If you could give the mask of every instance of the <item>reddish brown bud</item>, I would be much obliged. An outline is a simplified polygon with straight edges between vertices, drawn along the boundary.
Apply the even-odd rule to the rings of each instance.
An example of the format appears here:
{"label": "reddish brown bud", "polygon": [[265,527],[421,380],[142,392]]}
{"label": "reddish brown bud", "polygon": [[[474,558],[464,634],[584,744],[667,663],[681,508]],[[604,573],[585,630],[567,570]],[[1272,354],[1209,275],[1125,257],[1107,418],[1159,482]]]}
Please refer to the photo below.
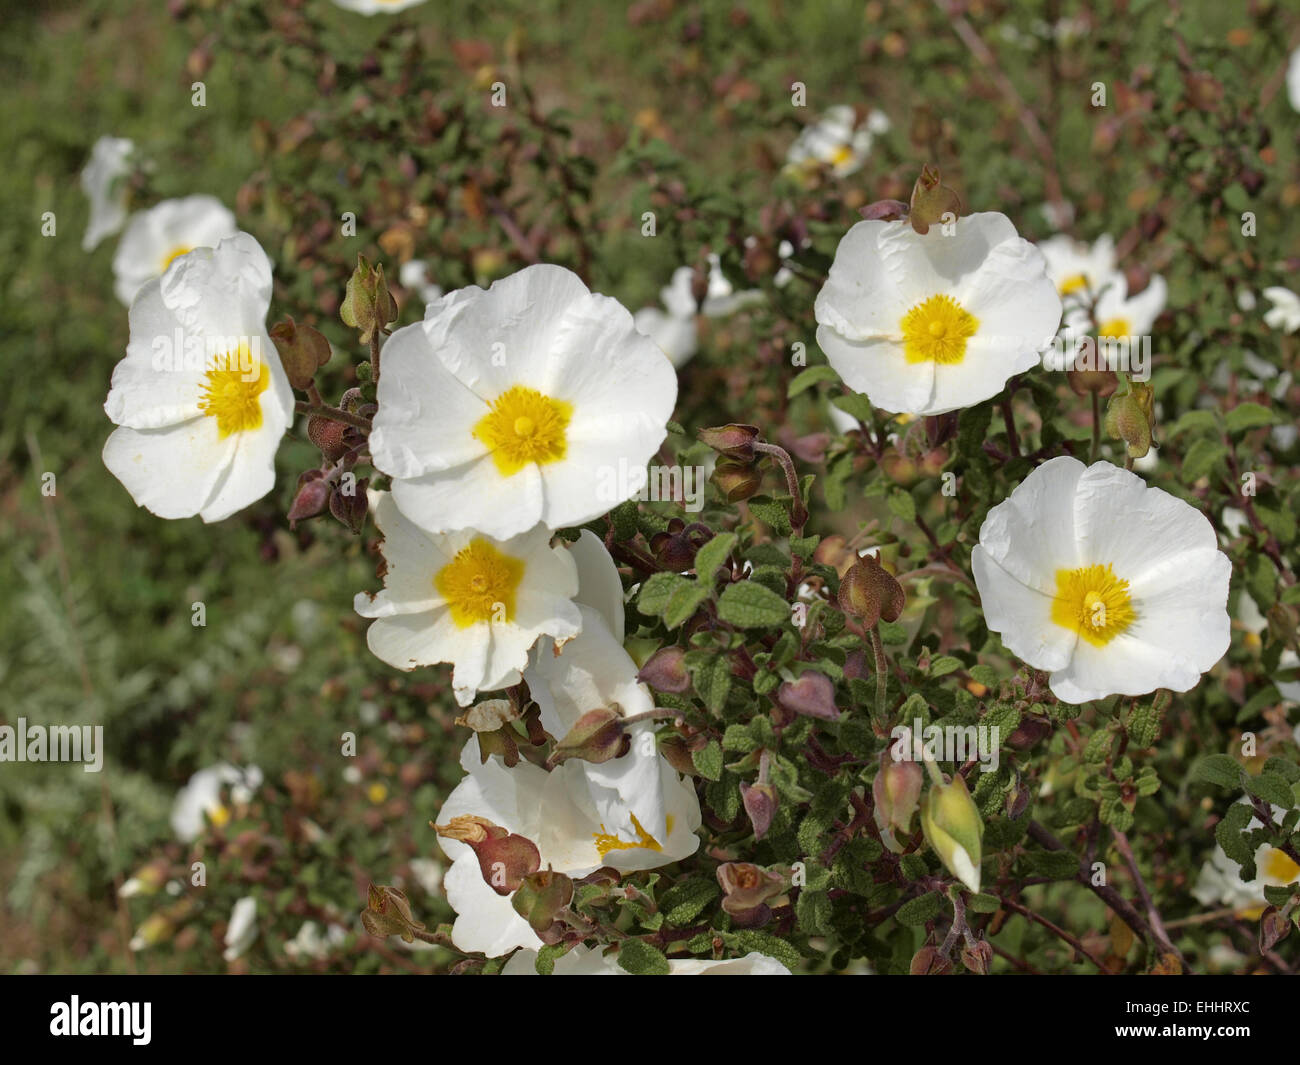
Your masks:
{"label": "reddish brown bud", "polygon": [[368,509],[368,501],[366,493],[368,478],[363,478],[357,482],[348,481],[332,493],[329,500],[330,513],[354,534],[359,534],[363,528]]}
{"label": "reddish brown bud", "polygon": [[331,485],[320,476],[320,471],[309,471],[316,474],[316,477],[302,481],[287,515],[291,528],[296,527],[296,522],[320,515],[329,502],[331,494]]}
{"label": "reddish brown bud", "polygon": [[297,324],[292,317],[288,317],[271,328],[270,335],[277,349],[283,367],[292,387],[303,391],[310,384],[317,370],[327,362],[332,354],[329,342],[320,332],[309,326]]}
{"label": "reddish brown bud", "polygon": [[638,680],[656,690],[676,694],[687,691],[691,684],[689,675],[684,664],[685,650],[674,645],[661,648],[652,654],[638,673]]}
{"label": "reddish brown bud", "polygon": [[769,829],[778,807],[779,802],[777,792],[771,785],[763,783],[752,785],[742,781],[740,788],[744,808],[753,827],[756,841],[762,840]]}
{"label": "reddish brown bud", "polygon": [[589,711],[582,715],[569,732],[556,746],[547,763],[552,766],[561,764],[571,758],[578,758],[588,762],[599,764],[627,753],[630,746],[630,738],[626,735],[621,716],[615,709],[601,707]]}
{"label": "reddish brown bud", "polygon": [[776,699],[783,708],[797,714],[831,721],[838,720],[840,712],[835,703],[834,683],[822,673],[807,669],[794,681],[784,682],[778,689]]}
{"label": "reddish brown bud", "polygon": [[741,502],[753,496],[761,486],[762,474],[751,464],[723,460],[717,463],[711,478],[715,486],[727,502]]}
{"label": "reddish brown bud", "polygon": [[754,453],[753,443],[760,438],[760,430],[756,426],[738,423],[732,423],[722,426],[703,429],[698,434],[699,439],[710,447],[727,457],[740,460],[752,460]]}
{"label": "reddish brown bud", "polygon": [[881,620],[892,622],[900,616],[905,604],[905,596],[900,583],[884,569],[877,557],[869,555],[859,559],[842,578],[838,597],[839,605],[844,612],[859,617],[866,628],[872,628]]}

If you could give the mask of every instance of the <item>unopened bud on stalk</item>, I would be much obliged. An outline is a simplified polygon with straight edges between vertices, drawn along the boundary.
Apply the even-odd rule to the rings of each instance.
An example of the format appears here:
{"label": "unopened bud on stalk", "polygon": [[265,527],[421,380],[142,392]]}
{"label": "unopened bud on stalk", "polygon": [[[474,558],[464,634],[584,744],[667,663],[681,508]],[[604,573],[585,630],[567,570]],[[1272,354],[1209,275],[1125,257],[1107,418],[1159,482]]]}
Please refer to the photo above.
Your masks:
{"label": "unopened bud on stalk", "polygon": [[951,782],[945,784],[934,764],[928,763],[933,780],[921,808],[921,823],[925,838],[938,855],[946,868],[973,892],[979,893],[981,850],[983,824],[978,811],[960,774],[955,774]]}
{"label": "unopened bud on stalk", "polygon": [[706,428],[698,432],[699,440],[728,458],[747,461],[752,460],[754,456],[753,444],[761,437],[759,427],[747,424],[731,423],[723,426]]}
{"label": "unopened bud on stalk", "polygon": [[924,776],[921,766],[916,761],[895,761],[887,751],[881,754],[880,768],[872,786],[875,820],[883,842],[893,853],[902,853],[904,848],[895,837],[895,830],[905,834],[911,832],[911,821],[919,802]]}
{"label": "unopened bud on stalk", "polygon": [[881,620],[892,622],[900,616],[905,604],[905,596],[901,585],[893,575],[885,571],[878,558],[868,555],[855,562],[841,579],[838,600],[841,611],[859,617],[866,628],[871,629]]}
{"label": "unopened bud on stalk", "polygon": [[382,264],[372,266],[364,256],[359,256],[357,266],[347,284],[345,298],[340,308],[340,317],[344,323],[359,330],[361,343],[369,343],[374,333],[396,319],[398,311],[395,300],[389,293]]}

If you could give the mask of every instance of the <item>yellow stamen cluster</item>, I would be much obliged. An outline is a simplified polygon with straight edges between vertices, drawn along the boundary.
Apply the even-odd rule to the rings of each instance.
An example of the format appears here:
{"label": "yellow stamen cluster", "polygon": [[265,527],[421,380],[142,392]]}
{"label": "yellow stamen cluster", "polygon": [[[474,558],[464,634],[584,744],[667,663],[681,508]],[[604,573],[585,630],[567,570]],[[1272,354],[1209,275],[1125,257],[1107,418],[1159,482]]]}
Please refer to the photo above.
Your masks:
{"label": "yellow stamen cluster", "polygon": [[900,329],[903,337],[905,358],[910,363],[930,362],[947,365],[960,364],[964,358],[968,341],[978,329],[978,320],[947,294],[939,294],[931,297],[912,307],[901,320]]}
{"label": "yellow stamen cluster", "polygon": [[514,617],[516,592],[524,574],[523,561],[502,553],[485,539],[476,538],[458,552],[452,561],[440,569],[433,579],[436,591],[446,599],[453,622],[459,627],[464,628],[483,621],[509,621]]}
{"label": "yellow stamen cluster", "polygon": [[545,464],[564,458],[567,444],[566,433],[573,411],[569,403],[549,397],[533,389],[516,385],[497,397],[488,413],[475,425],[472,435],[489,447],[497,470],[504,476],[511,476],[531,463]]}
{"label": "yellow stamen cluster", "polygon": [[230,368],[211,369],[205,375],[205,382],[201,387],[199,409],[205,415],[216,419],[219,437],[223,439],[231,434],[260,428],[263,418],[260,397],[270,385],[270,375],[266,363],[259,361],[256,367],[256,375],[250,379],[250,372],[241,368],[240,359],[230,356],[217,362]]}
{"label": "yellow stamen cluster", "polygon": [[1126,318],[1113,318],[1101,324],[1098,329],[1098,336],[1102,339],[1122,339],[1132,335],[1131,325]]}
{"label": "yellow stamen cluster", "polygon": [[[634,814],[630,816],[638,838],[634,841],[624,841],[616,835],[607,833],[602,823],[601,832],[593,834],[598,852],[603,860],[611,851],[643,848],[659,852],[663,850],[661,844],[645,830]],[[666,822],[668,833],[672,831],[673,818],[669,816]]]}
{"label": "yellow stamen cluster", "polygon": [[1110,564],[1087,566],[1072,570],[1059,570],[1056,574],[1056,590],[1052,605],[1051,618],[1056,624],[1078,633],[1080,637],[1095,646],[1104,646],[1131,626],[1136,618],[1131,599],[1128,581],[1116,577]]}

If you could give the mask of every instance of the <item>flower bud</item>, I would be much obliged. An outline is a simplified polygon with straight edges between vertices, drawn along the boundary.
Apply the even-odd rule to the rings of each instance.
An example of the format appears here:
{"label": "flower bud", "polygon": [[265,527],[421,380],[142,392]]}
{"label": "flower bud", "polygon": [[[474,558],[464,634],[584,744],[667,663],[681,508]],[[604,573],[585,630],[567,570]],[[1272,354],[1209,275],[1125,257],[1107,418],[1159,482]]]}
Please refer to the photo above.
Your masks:
{"label": "flower bud", "polygon": [[980,940],[973,945],[962,950],[960,956],[963,965],[970,972],[976,975],[988,975],[990,970],[994,954],[992,947],[986,940]]}
{"label": "flower bud", "polygon": [[951,215],[954,220],[962,211],[961,201],[953,189],[942,184],[939,168],[932,164],[926,164],[912,189],[909,216],[909,221],[916,232],[923,235],[927,233],[930,226],[943,223],[946,215]]}
{"label": "flower bud", "polygon": [[382,264],[371,266],[364,256],[358,256],[358,264],[347,284],[345,298],[340,308],[340,317],[345,324],[360,330],[362,343],[369,343],[373,334],[397,318],[397,306],[388,290]]}
{"label": "flower bud", "polygon": [[292,387],[304,391],[312,380],[317,370],[329,360],[332,354],[329,342],[321,333],[309,326],[297,324],[292,317],[287,317],[271,328],[269,334],[275,345],[283,367]]}
{"label": "flower bud", "polygon": [[1067,371],[1067,381],[1073,391],[1078,395],[1082,396],[1091,392],[1097,393],[1099,397],[1104,398],[1111,395],[1119,384],[1115,371],[1107,370],[1071,370]]}
{"label": "flower bud", "polygon": [[918,805],[925,773],[916,761],[895,761],[887,751],[882,753],[880,768],[872,784],[875,821],[886,846],[895,853],[902,853],[903,849],[895,837],[894,832],[910,833],[912,816]]}
{"label": "flower bud", "polygon": [[727,461],[717,462],[711,478],[712,482],[727,502],[739,502],[748,499],[760,489],[763,475],[753,466],[746,463]]}
{"label": "flower bud", "polygon": [[322,416],[314,416],[308,419],[307,432],[309,438],[321,451],[325,458],[332,462],[336,462],[350,449],[344,438],[348,426],[341,422]]}
{"label": "flower bud", "polygon": [[748,926],[765,922],[771,912],[765,903],[786,891],[786,879],[782,876],[751,863],[743,862],[728,862],[717,866],[716,875],[724,894],[721,907],[740,924]]}
{"label": "flower bud", "polygon": [[412,917],[408,900],[404,893],[395,888],[370,884],[368,890],[367,909],[361,913],[362,924],[369,935],[382,939],[392,935],[399,935],[407,944],[416,940],[415,932],[424,930],[425,925]]}
{"label": "flower bud", "polygon": [[972,892],[979,893],[981,850],[983,824],[978,811],[960,774],[955,774],[950,784],[932,783],[921,808],[921,823],[925,838],[938,855],[944,866]]}
{"label": "flower bud", "polygon": [[753,444],[760,437],[760,430],[756,426],[737,423],[731,423],[723,426],[702,429],[698,435],[699,439],[707,445],[726,457],[739,460],[752,460],[754,456]]}
{"label": "flower bud", "polygon": [[321,514],[329,502],[332,491],[330,483],[323,479],[319,470],[313,470],[304,475],[315,474],[315,477],[300,481],[300,486],[287,515],[291,528],[295,528],[297,522]]}
{"label": "flower bud", "polygon": [[153,895],[160,889],[167,879],[168,866],[166,860],[158,859],[143,866],[124,882],[119,890],[119,897],[126,898],[142,895]]}
{"label": "flower bud", "polygon": [[891,221],[903,219],[908,215],[909,205],[897,199],[884,199],[869,204],[859,209],[860,216],[865,220],[880,220]]}
{"label": "flower bud", "polygon": [[679,694],[689,690],[691,683],[690,678],[684,663],[685,655],[684,649],[674,644],[655,651],[640,669],[637,679],[658,691]]}
{"label": "flower bud", "polygon": [[1144,402],[1132,391],[1114,394],[1110,399],[1104,421],[1104,428],[1110,438],[1124,441],[1129,458],[1141,458],[1147,454],[1151,445],[1151,427],[1148,415],[1144,409]]}
{"label": "flower bud", "polygon": [[900,582],[884,569],[877,557],[869,555],[859,559],[841,579],[838,600],[841,610],[860,618],[865,628],[873,628],[881,619],[892,622],[900,616],[905,604],[905,597]]}
{"label": "flower bud", "polygon": [[909,971],[910,975],[948,975],[953,969],[952,963],[941,955],[937,948],[932,945],[926,945],[916,952],[910,964]]}
{"label": "flower bud", "polygon": [[742,781],[740,788],[743,806],[753,827],[756,842],[762,840],[769,829],[778,807],[779,802],[776,790],[769,784],[761,783],[752,785]]}
{"label": "flower bud", "polygon": [[556,922],[556,916],[571,903],[574,893],[573,881],[567,875],[547,869],[526,876],[511,900],[514,910],[529,923],[534,932],[545,940],[549,931]]}
{"label": "flower bud", "polygon": [[354,534],[359,534],[363,528],[368,510],[368,501],[367,492],[368,478],[363,478],[353,484],[349,492],[340,487],[331,494],[329,504],[331,514]]}
{"label": "flower bud", "polygon": [[587,712],[580,717],[566,736],[557,744],[548,761],[548,766],[560,765],[572,757],[596,764],[600,764],[627,753],[630,746],[630,738],[626,735],[621,715],[614,709],[602,707]]}
{"label": "flower bud", "polygon": [[840,712],[835,703],[834,683],[825,674],[807,669],[794,681],[783,682],[778,689],[775,699],[783,708],[799,715],[834,721],[839,719]]}
{"label": "flower bud", "polygon": [[483,880],[499,895],[506,896],[517,890],[527,876],[537,872],[540,867],[540,854],[535,844],[525,837],[512,833],[486,819],[473,815],[456,816],[446,825],[432,825],[439,835],[465,843],[473,849],[478,859]]}

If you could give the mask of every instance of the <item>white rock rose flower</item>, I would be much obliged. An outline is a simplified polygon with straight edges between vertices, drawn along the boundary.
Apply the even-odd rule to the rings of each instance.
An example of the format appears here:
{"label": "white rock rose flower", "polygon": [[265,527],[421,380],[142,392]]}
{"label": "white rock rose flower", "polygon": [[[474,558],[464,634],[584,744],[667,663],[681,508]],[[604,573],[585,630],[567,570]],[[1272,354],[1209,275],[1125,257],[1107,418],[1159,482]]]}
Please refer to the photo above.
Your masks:
{"label": "white rock rose flower", "polygon": [[[752,952],[741,958],[719,960],[697,959],[669,959],[669,975],[791,975],[789,969],[772,957],[756,952]],[[552,975],[632,975],[618,965],[617,952],[605,954],[600,950],[578,945],[556,960]],[[537,951],[521,949],[514,954],[502,969],[502,975],[536,975]]]}
{"label": "white rock rose flower", "polygon": [[1300,49],[1296,49],[1290,56],[1286,73],[1286,84],[1288,100],[1293,110],[1300,111]]}
{"label": "white rock rose flower", "polygon": [[[623,589],[615,565],[598,536],[585,529],[570,549],[580,574],[577,599],[582,615],[582,633],[557,651],[552,640],[538,641],[523,677],[540,709],[541,723],[549,734],[562,740],[586,712],[600,707],[616,709],[625,718],[652,712],[655,705],[648,688],[637,681],[638,667],[623,647],[624,629]],[[667,837],[669,812],[664,786],[663,760],[655,740],[655,722],[649,720],[628,726],[629,752],[599,764],[575,759],[570,763],[585,781],[584,806],[597,812],[610,850],[626,850],[629,861],[639,860],[634,851]],[[691,817],[699,821],[697,805]]]}
{"label": "white rock rose flower", "polygon": [[224,960],[232,962],[245,953],[258,936],[258,928],[256,923],[257,901],[253,896],[244,896],[237,901],[232,909],[224,940],[225,949],[223,953]]}
{"label": "white rock rose flower", "polygon": [[862,221],[853,226],[840,242],[827,281],[816,299],[817,342],[845,383],[887,411],[918,415],[938,414],[975,404],[996,395],[1010,376],[1034,366],[1060,326],[1062,303],[1038,249],[1018,236],[1010,220],[1000,213],[979,213],[958,219],[948,236],[938,224],[921,236],[906,222]]}
{"label": "white rock rose flower", "polygon": [[83,250],[91,251],[105,238],[119,231],[127,220],[127,188],[123,179],[131,173],[130,158],[134,151],[134,143],[126,138],[102,136],[93,145],[90,158],[80,175],[81,186],[89,201],[89,219],[82,243]]}
{"label": "white rock rose flower", "polygon": [[1214,526],[1193,507],[1107,461],[1089,465],[1062,455],[1041,465],[987,515],[971,559],[988,629],[1000,634],[1005,647],[1033,667],[1051,672],[1050,688],[1060,700],[1078,704],[1112,695],[1142,695],[1163,687],[1179,693],[1192,688],[1229,648],[1230,620],[1226,609],[1231,563],[1218,549]]}
{"label": "white rock rose flower", "polygon": [[689,266],[681,266],[674,271],[669,285],[661,290],[662,307],[645,307],[635,313],[634,320],[637,330],[655,342],[668,356],[674,367],[681,369],[696,353],[699,347],[695,316],[724,317],[764,297],[759,290],[737,291],[722,271],[719,255],[708,256],[709,270],[705,298],[698,307],[693,290],[694,269]]}
{"label": "white rock rose flower", "polygon": [[873,109],[863,122],[859,123],[854,108],[848,105],[836,105],[827,109],[818,121],[804,128],[787,151],[786,170],[798,176],[821,166],[827,166],[838,176],[848,176],[861,169],[869,155],[876,136],[890,130],[890,121],[883,112]]}
{"label": "white rock rose flower", "polygon": [[578,634],[582,620],[572,600],[578,586],[575,563],[566,549],[550,546],[550,532],[539,526],[503,542],[470,530],[449,534],[427,533],[400,513],[392,493],[375,493],[374,518],[384,537],[381,550],[386,564],[383,591],[357,594],[354,605],[358,614],[375,619],[366,636],[370,650],[383,661],[403,671],[439,663],[453,664],[453,689],[460,705],[469,705],[477,691],[498,689],[517,683],[531,647],[544,634],[563,642]]}
{"label": "white rock rose flower", "polygon": [[1082,306],[1074,306],[1066,315],[1066,336],[1080,336],[1095,329],[1097,337],[1104,339],[1119,339],[1148,336],[1167,301],[1167,284],[1161,275],[1153,275],[1145,288],[1137,295],[1130,297],[1126,277],[1118,272],[1096,300],[1095,313],[1090,315],[1088,309]]}
{"label": "white rock rose flower", "polygon": [[1102,235],[1090,246],[1065,235],[1056,235],[1037,244],[1045,259],[1048,275],[1063,298],[1073,296],[1077,298],[1096,297],[1111,284],[1119,274],[1113,239],[1108,235]]}
{"label": "white rock rose flower", "polygon": [[1271,307],[1263,316],[1265,324],[1270,328],[1290,334],[1300,329],[1300,295],[1284,287],[1272,286],[1263,290],[1263,295],[1270,301]]}
{"label": "white rock rose flower", "polygon": [[504,540],[541,523],[552,529],[583,524],[636,494],[644,467],[663,441],[676,396],[676,375],[660,348],[636,330],[631,314],[614,299],[591,293],[575,274],[556,265],[533,265],[484,289],[471,287],[452,292],[427,308],[425,321],[397,330],[383,347],[376,416],[370,442],[375,467],[391,477],[395,503],[413,522],[435,533],[470,528]]}
{"label": "white rock rose flower", "polygon": [[177,838],[184,842],[189,842],[197,838],[209,822],[220,826],[229,821],[231,815],[223,800],[223,789],[229,788],[231,801],[237,803],[247,803],[263,782],[263,773],[255,764],[244,769],[222,763],[196,771],[175,797],[170,816],[171,827]]}
{"label": "white rock rose flower", "polygon": [[383,13],[389,14],[398,12],[425,2],[425,0],[334,0],[335,4],[339,7],[349,11],[367,16]]}
{"label": "white rock rose flower", "polygon": [[428,263],[424,260],[413,259],[402,264],[399,270],[399,283],[405,288],[415,293],[426,305],[434,302],[443,296],[443,289],[431,280]]}
{"label": "white rock rose flower", "polygon": [[[1282,850],[1263,843],[1257,849],[1255,855],[1256,878],[1248,882],[1241,879],[1241,867],[1218,846],[1201,868],[1193,894],[1203,906],[1230,906],[1241,918],[1258,919],[1268,904],[1263,888],[1286,886],[1300,880],[1300,866]],[[1275,821],[1280,823],[1287,812],[1273,805],[1272,810]],[[1262,827],[1261,820],[1252,816],[1247,827],[1253,829]]]}
{"label": "white rock rose flower", "polygon": [[[692,781],[680,777],[664,759],[659,763],[668,814],[666,832],[660,839],[638,839],[634,846],[611,836],[590,803],[586,778],[576,760],[570,760],[549,771],[523,760],[510,769],[494,754],[482,763],[477,738],[472,736],[462,751],[460,763],[468,775],[445,801],[437,821],[445,828],[456,817],[478,817],[532,841],[539,852],[541,866],[578,879],[605,865],[623,871],[653,868],[678,861],[694,853],[700,843],[695,833],[702,821]],[[440,832],[439,843],[452,863],[443,880],[448,900],[457,913],[451,937],[458,948],[498,957],[520,946],[536,950],[543,944],[524,918],[514,910],[510,894],[499,894],[484,878],[480,862],[470,845]]]}
{"label": "white rock rose flower", "polygon": [[256,239],[242,232],[212,248],[197,249],[176,262],[162,278],[149,282],[129,311],[130,335],[125,357],[114,370],[104,410],[118,427],[104,444],[103,461],[138,503],[163,519],[199,516],[206,522],[220,521],[262,497],[273,487],[275,452],[293,417],[293,393],[265,324],[271,293],[271,267]]}
{"label": "white rock rose flower", "polygon": [[148,281],[163,275],[172,263],[196,248],[211,248],[239,232],[234,215],[216,198],[204,194],[177,199],[166,200],[132,217],[114,255],[115,292],[122,303],[129,307],[137,294]]}

